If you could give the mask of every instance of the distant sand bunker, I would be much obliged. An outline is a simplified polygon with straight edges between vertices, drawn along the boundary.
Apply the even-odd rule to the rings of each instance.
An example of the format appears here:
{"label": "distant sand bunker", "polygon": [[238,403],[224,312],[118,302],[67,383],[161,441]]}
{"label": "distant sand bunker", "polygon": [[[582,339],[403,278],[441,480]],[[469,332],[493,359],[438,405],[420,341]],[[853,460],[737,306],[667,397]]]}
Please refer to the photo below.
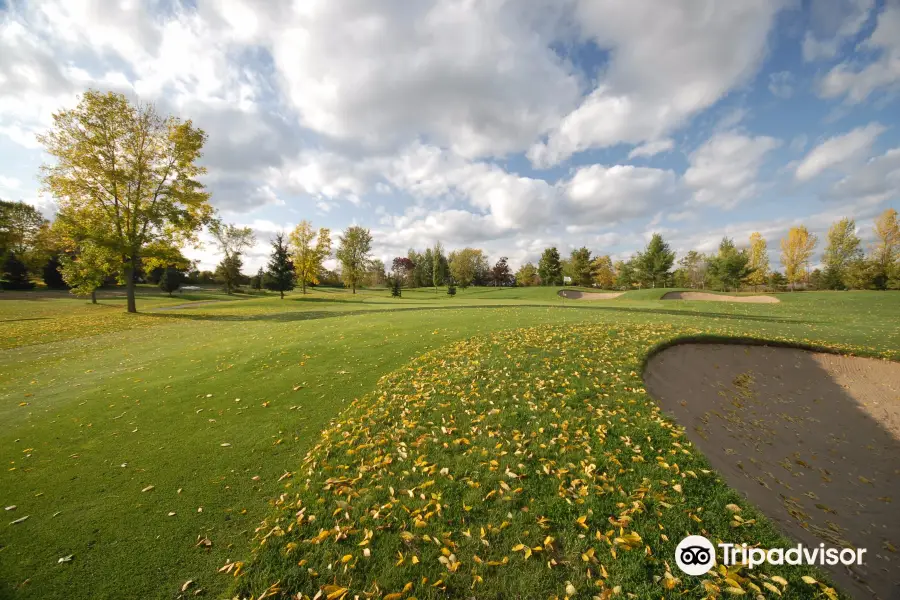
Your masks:
{"label": "distant sand bunker", "polygon": [[762,295],[750,296],[736,296],[720,294],[715,294],[699,292],[669,292],[662,296],[661,300],[697,300],[727,302],[754,303],[780,303],[779,299],[773,296]]}
{"label": "distant sand bunker", "polygon": [[646,391],[685,428],[687,435],[720,474],[790,536],[807,546],[850,546],[867,549],[864,567],[827,567],[836,582],[855,598],[898,598],[896,582],[900,581],[900,561],[891,548],[900,548],[900,520],[897,516],[900,488],[900,363],[762,346],[710,344],[685,344],[666,349],[650,359],[644,374]]}
{"label": "distant sand bunker", "polygon": [[603,300],[615,298],[622,295],[625,292],[584,292],[573,290],[559,290],[558,295],[566,299],[585,300]]}

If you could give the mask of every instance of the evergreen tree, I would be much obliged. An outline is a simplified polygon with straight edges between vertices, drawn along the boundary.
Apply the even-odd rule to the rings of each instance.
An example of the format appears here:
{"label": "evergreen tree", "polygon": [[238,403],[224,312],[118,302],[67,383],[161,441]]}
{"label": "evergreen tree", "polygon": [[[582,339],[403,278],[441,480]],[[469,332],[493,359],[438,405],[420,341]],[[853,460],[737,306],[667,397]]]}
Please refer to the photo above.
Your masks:
{"label": "evergreen tree", "polygon": [[447,278],[448,268],[448,263],[443,247],[440,242],[437,242],[432,251],[432,258],[433,262],[432,271],[432,282],[435,289],[439,286],[444,285]]}
{"label": "evergreen tree", "polygon": [[7,256],[0,271],[0,284],[4,289],[15,290],[31,290],[35,285],[30,281],[26,265],[19,259],[15,253],[10,252]]}
{"label": "evergreen tree", "polygon": [[179,289],[184,280],[184,275],[181,271],[174,267],[166,267],[163,271],[159,280],[159,286],[161,290],[168,293],[171,298],[173,292]]}
{"label": "evergreen tree", "polygon": [[491,270],[490,276],[492,284],[497,287],[501,287],[511,285],[513,278],[507,262],[507,257],[501,257]]}
{"label": "evergreen tree", "polygon": [[262,267],[260,267],[256,275],[251,278],[251,288],[258,291],[262,289],[265,281],[265,273]]}
{"label": "evergreen tree", "polygon": [[402,294],[401,287],[401,281],[400,277],[395,274],[391,279],[391,289],[392,297],[400,298]]}
{"label": "evergreen tree", "polygon": [[659,284],[664,285],[668,274],[674,262],[674,253],[659,233],[654,233],[644,252],[638,254],[634,262],[639,280],[644,284],[650,284],[653,288]]}
{"label": "evergreen tree", "polygon": [[541,285],[562,285],[563,279],[562,267],[559,253],[556,247],[551,247],[544,250],[539,261],[538,272],[541,279]]}
{"label": "evergreen tree", "polygon": [[738,289],[741,283],[752,271],[749,265],[750,257],[746,250],[738,251],[731,239],[724,236],[720,244],[718,254],[710,259],[708,263],[708,273],[714,280],[719,282],[725,290],[729,289]]}
{"label": "evergreen tree", "polygon": [[43,268],[43,280],[49,289],[68,289],[60,271],[61,264],[58,254],[53,254]]}
{"label": "evergreen tree", "polygon": [[294,265],[291,259],[290,252],[283,233],[279,232],[275,236],[272,242],[272,250],[267,267],[266,282],[266,288],[279,292],[282,300],[284,297],[284,292],[290,290],[294,289],[295,282]]}
{"label": "evergreen tree", "polygon": [[591,252],[585,247],[572,251],[569,263],[570,277],[571,275],[574,284],[581,286],[589,287],[593,282],[593,270],[591,262]]}
{"label": "evergreen tree", "polygon": [[456,296],[457,291],[455,286],[452,281],[448,283],[447,290],[447,294],[452,297]]}

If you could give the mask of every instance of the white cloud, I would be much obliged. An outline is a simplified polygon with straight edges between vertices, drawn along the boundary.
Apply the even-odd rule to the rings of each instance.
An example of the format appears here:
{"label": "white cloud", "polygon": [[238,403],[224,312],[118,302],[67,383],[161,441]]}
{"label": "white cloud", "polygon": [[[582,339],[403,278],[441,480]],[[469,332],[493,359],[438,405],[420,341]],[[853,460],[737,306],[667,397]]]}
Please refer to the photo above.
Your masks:
{"label": "white cloud", "polygon": [[861,68],[853,61],[845,61],[831,69],[819,83],[819,95],[828,98],[845,96],[846,103],[858,103],[864,101],[871,94],[879,89],[895,86],[900,82],[900,3],[894,1],[888,3],[878,17],[877,24],[872,34],[861,47],[878,53],[878,58]]}
{"label": "white cloud", "polygon": [[829,138],[811,150],[795,169],[795,176],[798,181],[807,181],[827,170],[836,167],[859,162],[869,155],[874,141],[885,129],[882,125],[873,122],[863,127],[856,128],[845,134]]}
{"label": "white cloud", "polygon": [[767,34],[782,2],[746,2],[700,3],[685,1],[636,0],[625,4],[612,0],[584,0],[578,3],[576,15],[584,37],[592,40],[598,47],[609,50],[611,58],[595,90],[551,132],[546,142],[533,145],[528,154],[535,166],[551,166],[584,149],[657,139],[681,126],[692,116],[709,107],[755,72],[766,51]]}
{"label": "white cloud", "polygon": [[781,145],[781,140],[765,136],[751,137],[732,131],[716,133],[690,155],[690,166],[684,174],[684,182],[694,190],[693,202],[698,204],[728,208],[734,207],[743,200],[753,197],[758,191],[757,174],[768,153]]}
{"label": "white cloud", "polygon": [[821,59],[830,59],[835,57],[844,43],[849,39],[858,34],[867,21],[875,4],[875,0],[818,0],[809,4],[813,29],[806,32],[802,46],[804,60],[808,62]]}
{"label": "white cloud", "polygon": [[875,204],[888,200],[900,200],[900,148],[894,148],[881,155],[870,159],[833,185],[829,192],[829,198],[843,202],[856,201]]}
{"label": "white cloud", "polygon": [[674,171],[624,165],[607,166],[596,164],[578,170],[565,186],[566,196],[566,214],[570,216],[570,222],[582,224],[593,223],[603,226],[612,225],[662,208],[681,200]]}
{"label": "white cloud", "polygon": [[790,98],[793,94],[794,76],[788,70],[769,74],[769,83],[768,88],[771,93],[777,97],[785,99]]}
{"label": "white cloud", "polygon": [[426,0],[413,3],[311,1],[296,5],[294,15],[282,14],[272,36],[273,55],[284,82],[287,97],[298,112],[303,125],[322,134],[379,149],[400,147],[421,138],[470,158],[499,155],[524,149],[535,137],[553,126],[578,101],[579,81],[549,47],[555,32],[547,23],[548,10],[536,10],[516,2],[442,2]]}
{"label": "white cloud", "polygon": [[674,148],[674,141],[670,138],[667,138],[659,140],[653,141],[642,144],[632,149],[628,155],[628,159],[632,159],[638,157],[651,157],[657,154],[670,151]]}
{"label": "white cloud", "polygon": [[21,184],[20,180],[14,177],[8,177],[0,174],[0,187],[9,190],[13,190],[19,188]]}

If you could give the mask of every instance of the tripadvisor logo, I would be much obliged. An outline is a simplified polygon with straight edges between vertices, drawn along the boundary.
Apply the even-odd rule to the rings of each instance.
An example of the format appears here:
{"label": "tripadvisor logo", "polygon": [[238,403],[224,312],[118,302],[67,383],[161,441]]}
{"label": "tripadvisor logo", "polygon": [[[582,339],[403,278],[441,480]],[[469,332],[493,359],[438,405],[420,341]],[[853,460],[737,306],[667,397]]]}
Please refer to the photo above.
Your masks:
{"label": "tripadvisor logo", "polygon": [[[723,565],[745,564],[750,569],[762,564],[781,565],[808,565],[833,566],[838,564],[847,565],[862,565],[866,549],[840,548],[826,548],[824,544],[810,548],[801,544],[787,549],[779,548],[768,549],[749,547],[745,544],[721,543],[717,545],[722,551]],[[676,564],[686,574],[696,576],[706,574],[716,563],[716,552],[712,542],[702,536],[692,535],[683,539],[676,548],[675,556]]]}

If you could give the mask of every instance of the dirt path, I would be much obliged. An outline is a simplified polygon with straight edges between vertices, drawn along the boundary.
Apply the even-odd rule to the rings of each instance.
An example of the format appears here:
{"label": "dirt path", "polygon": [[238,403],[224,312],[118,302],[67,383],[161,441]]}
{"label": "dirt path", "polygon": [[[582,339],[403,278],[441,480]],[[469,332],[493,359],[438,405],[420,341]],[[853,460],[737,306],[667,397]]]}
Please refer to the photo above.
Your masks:
{"label": "dirt path", "polygon": [[563,298],[578,300],[605,300],[615,298],[622,295],[625,292],[585,292],[574,290],[559,290],[558,295]]}
{"label": "dirt path", "polygon": [[779,299],[773,296],[764,295],[746,296],[739,296],[698,292],[669,292],[662,296],[661,300],[696,300],[726,302],[753,303],[780,303]]}
{"label": "dirt path", "polygon": [[827,567],[836,582],[855,598],[898,599],[900,576],[900,519],[896,508],[900,498],[900,363],[824,354],[784,348],[712,344],[685,344],[666,349],[649,360],[644,376],[647,391],[685,428],[687,435],[731,486],[742,493],[791,537],[808,547],[850,546],[867,549],[864,567]]}

